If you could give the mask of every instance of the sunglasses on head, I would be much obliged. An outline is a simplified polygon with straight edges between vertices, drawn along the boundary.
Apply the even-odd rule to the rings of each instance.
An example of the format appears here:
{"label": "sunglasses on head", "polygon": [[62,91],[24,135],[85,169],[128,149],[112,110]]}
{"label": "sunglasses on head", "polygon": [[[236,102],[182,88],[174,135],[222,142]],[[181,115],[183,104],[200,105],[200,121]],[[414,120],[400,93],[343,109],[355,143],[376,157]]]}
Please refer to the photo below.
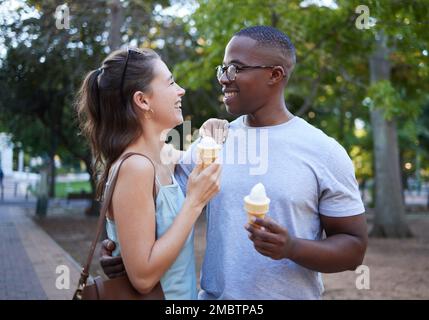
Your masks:
{"label": "sunglasses on head", "polygon": [[133,53],[142,54],[142,53],[136,50],[131,49],[127,49],[127,54],[121,78],[120,87],[120,93],[122,102],[126,107],[126,101],[125,96],[123,90],[125,78],[128,62],[130,57],[130,53]]}

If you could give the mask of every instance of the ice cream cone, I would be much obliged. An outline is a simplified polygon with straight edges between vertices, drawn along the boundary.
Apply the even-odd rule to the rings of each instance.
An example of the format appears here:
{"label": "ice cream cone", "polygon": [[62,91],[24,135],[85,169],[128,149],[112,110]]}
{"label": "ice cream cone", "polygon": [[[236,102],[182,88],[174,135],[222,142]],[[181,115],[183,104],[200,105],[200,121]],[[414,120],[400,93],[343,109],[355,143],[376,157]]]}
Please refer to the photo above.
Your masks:
{"label": "ice cream cone", "polygon": [[244,197],[244,209],[246,210],[248,218],[248,222],[256,228],[260,228],[260,226],[255,224],[251,221],[252,217],[264,219],[266,214],[269,210],[270,199],[266,196],[265,191],[263,184],[259,183],[253,187],[251,193]]}
{"label": "ice cream cone", "polygon": [[197,150],[199,159],[202,163],[203,170],[205,168],[215,161],[219,155],[219,152],[221,148],[221,146],[216,143],[212,138],[208,137],[204,137],[201,141],[197,146]]}
{"label": "ice cream cone", "polygon": [[266,214],[269,210],[269,204],[260,205],[256,205],[250,202],[246,202],[246,198],[245,201],[245,209],[247,213],[248,217],[248,222],[254,226],[259,227],[259,226],[252,223],[251,218],[254,217],[262,219],[264,219]]}

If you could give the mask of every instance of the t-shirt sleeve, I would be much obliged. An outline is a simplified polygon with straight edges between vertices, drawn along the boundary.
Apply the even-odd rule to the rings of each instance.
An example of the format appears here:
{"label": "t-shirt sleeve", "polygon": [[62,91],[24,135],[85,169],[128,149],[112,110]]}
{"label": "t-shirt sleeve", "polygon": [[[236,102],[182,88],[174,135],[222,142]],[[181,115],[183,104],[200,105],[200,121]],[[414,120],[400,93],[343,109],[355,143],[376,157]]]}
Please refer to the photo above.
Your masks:
{"label": "t-shirt sleeve", "polygon": [[361,197],[352,161],[343,147],[335,141],[326,159],[322,165],[322,172],[319,178],[319,213],[331,217],[343,217],[356,215],[364,213],[365,209]]}
{"label": "t-shirt sleeve", "polygon": [[181,158],[177,164],[175,168],[175,178],[178,183],[184,194],[186,194],[188,177],[192,171],[196,164],[195,157],[195,149],[196,143],[193,143],[183,154]]}

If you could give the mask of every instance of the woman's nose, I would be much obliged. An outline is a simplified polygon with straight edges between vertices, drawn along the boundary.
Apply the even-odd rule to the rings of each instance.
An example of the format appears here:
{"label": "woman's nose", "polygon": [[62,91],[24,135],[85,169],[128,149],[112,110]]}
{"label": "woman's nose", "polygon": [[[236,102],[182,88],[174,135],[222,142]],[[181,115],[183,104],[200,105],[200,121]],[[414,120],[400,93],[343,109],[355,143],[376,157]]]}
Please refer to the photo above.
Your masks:
{"label": "woman's nose", "polygon": [[187,91],[183,88],[179,86],[178,85],[179,91],[179,96],[183,96],[186,92]]}

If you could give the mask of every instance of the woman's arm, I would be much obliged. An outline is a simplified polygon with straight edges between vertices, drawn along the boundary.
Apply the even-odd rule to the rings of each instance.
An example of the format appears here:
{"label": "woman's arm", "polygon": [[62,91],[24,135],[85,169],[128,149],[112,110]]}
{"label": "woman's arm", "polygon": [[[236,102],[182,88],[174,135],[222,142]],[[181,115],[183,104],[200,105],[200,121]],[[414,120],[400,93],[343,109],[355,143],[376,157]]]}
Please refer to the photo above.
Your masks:
{"label": "woman's arm", "polygon": [[[156,240],[156,232],[155,209],[153,198],[153,186],[154,172],[152,164],[145,158],[133,156],[123,163],[112,199],[112,209],[117,229],[119,241],[121,245],[121,253],[127,273],[132,284],[141,293],[149,293],[163,275],[173,263],[179,254],[182,248],[206,202],[219,190],[218,176],[220,172],[220,166],[215,164],[202,172],[199,167],[193,174],[193,191],[200,189],[202,191],[194,192],[186,198],[182,208],[169,229],[162,237]],[[200,188],[194,188],[196,183]],[[206,191],[207,195],[201,193]]]}

